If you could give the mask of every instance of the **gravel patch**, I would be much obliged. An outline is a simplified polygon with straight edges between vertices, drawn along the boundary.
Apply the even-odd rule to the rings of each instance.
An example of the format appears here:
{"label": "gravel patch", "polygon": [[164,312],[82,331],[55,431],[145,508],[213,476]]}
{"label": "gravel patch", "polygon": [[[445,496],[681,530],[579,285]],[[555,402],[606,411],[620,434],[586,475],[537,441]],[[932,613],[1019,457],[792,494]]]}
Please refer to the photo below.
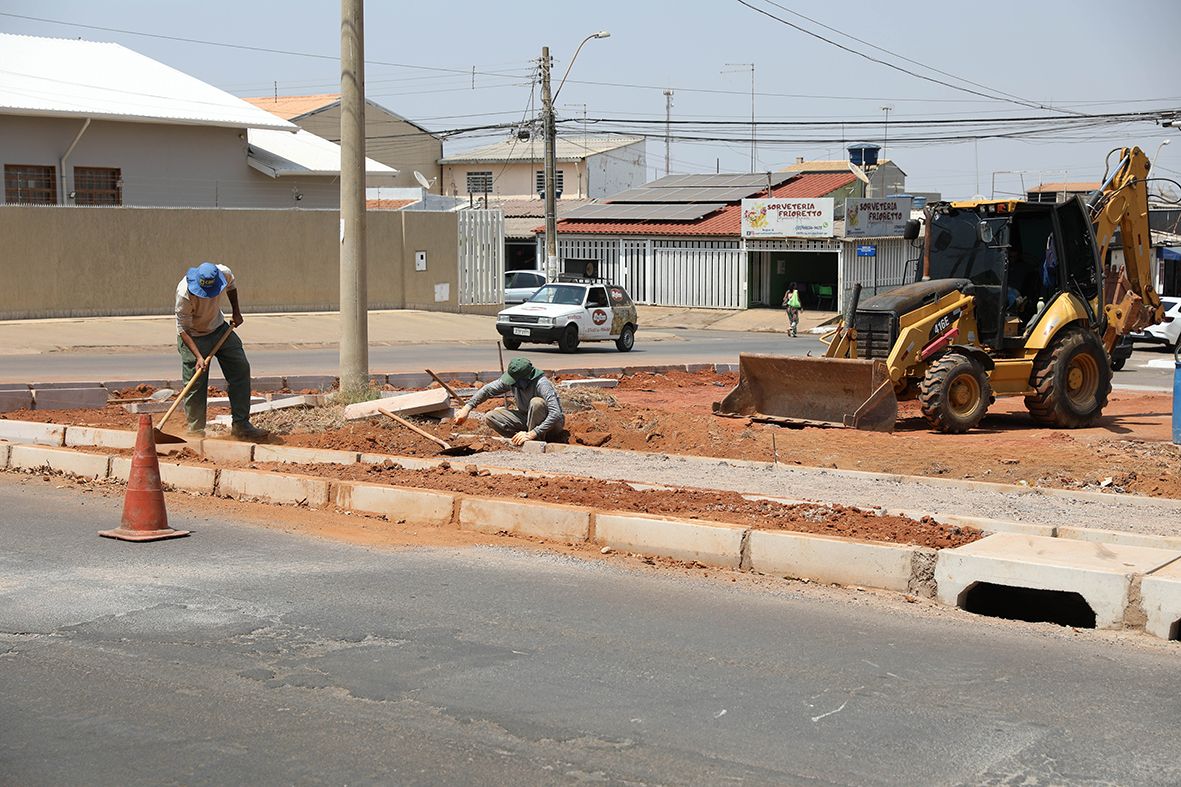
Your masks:
{"label": "gravel patch", "polygon": [[789,466],[749,465],[724,460],[662,454],[641,454],[575,448],[554,453],[532,454],[504,451],[470,457],[470,461],[485,465],[563,473],[642,483],[715,489],[778,497],[821,501],[859,507],[972,517],[1055,526],[1071,526],[1161,536],[1181,536],[1181,502],[1168,499],[1135,498],[1136,502],[1093,500],[1059,491],[1052,495],[1015,488],[1013,492],[984,491],[957,486],[937,486],[885,476]]}

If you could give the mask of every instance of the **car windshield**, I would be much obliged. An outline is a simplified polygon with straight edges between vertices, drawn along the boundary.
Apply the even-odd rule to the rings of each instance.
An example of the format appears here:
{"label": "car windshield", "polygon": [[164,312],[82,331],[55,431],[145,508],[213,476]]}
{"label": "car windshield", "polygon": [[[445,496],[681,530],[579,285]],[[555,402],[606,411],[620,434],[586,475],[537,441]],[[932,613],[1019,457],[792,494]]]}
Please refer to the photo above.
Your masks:
{"label": "car windshield", "polygon": [[532,303],[544,303],[564,305],[581,305],[586,291],[585,287],[570,285],[547,285],[542,287],[528,300]]}

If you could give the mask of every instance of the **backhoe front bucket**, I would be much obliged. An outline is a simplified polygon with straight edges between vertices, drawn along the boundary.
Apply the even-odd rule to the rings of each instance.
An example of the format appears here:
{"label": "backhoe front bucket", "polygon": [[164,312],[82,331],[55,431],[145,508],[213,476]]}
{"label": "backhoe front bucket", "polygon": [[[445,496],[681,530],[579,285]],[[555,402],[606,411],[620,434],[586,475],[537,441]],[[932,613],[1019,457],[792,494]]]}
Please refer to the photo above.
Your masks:
{"label": "backhoe front bucket", "polygon": [[881,360],[870,360],[741,353],[738,384],[722,401],[713,403],[713,411],[720,416],[743,416],[770,422],[840,425],[870,431],[893,432],[897,416],[897,401],[886,365]]}

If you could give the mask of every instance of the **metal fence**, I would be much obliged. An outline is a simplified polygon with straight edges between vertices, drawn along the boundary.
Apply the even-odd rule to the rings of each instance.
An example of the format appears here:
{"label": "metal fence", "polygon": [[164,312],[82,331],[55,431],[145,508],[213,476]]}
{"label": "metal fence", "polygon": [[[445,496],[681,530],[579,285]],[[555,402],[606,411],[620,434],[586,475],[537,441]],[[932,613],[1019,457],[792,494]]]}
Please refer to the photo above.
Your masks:
{"label": "metal fence", "polygon": [[504,302],[504,269],[505,235],[504,212],[499,210],[466,210],[457,212],[458,224],[457,234],[458,250],[458,304],[461,312],[465,307],[498,306]]}
{"label": "metal fence", "polygon": [[626,288],[635,302],[648,305],[735,309],[745,308],[744,278],[745,260],[737,242],[725,241],[698,241],[579,238],[561,238],[558,247],[559,259],[594,259],[598,261],[601,276]]}

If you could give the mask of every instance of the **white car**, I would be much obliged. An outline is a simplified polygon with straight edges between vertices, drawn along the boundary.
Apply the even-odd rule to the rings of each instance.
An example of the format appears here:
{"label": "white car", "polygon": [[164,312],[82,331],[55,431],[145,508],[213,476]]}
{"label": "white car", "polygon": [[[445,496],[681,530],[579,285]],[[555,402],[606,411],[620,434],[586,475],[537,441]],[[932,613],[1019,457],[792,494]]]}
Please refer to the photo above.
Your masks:
{"label": "white car", "polygon": [[624,289],[616,285],[582,281],[545,284],[525,303],[501,311],[497,317],[497,329],[507,350],[517,350],[522,343],[556,343],[562,352],[574,352],[581,341],[614,341],[621,353],[632,350],[638,320],[635,305]]}
{"label": "white car", "polygon": [[1181,298],[1171,297],[1162,297],[1161,301],[1165,309],[1164,320],[1160,323],[1149,327],[1142,331],[1130,335],[1133,341],[1163,344],[1171,348],[1177,348],[1179,338],[1181,338]]}
{"label": "white car", "polygon": [[504,294],[504,303],[508,305],[522,303],[526,301],[542,286],[546,283],[546,276],[540,271],[529,270],[505,271]]}

